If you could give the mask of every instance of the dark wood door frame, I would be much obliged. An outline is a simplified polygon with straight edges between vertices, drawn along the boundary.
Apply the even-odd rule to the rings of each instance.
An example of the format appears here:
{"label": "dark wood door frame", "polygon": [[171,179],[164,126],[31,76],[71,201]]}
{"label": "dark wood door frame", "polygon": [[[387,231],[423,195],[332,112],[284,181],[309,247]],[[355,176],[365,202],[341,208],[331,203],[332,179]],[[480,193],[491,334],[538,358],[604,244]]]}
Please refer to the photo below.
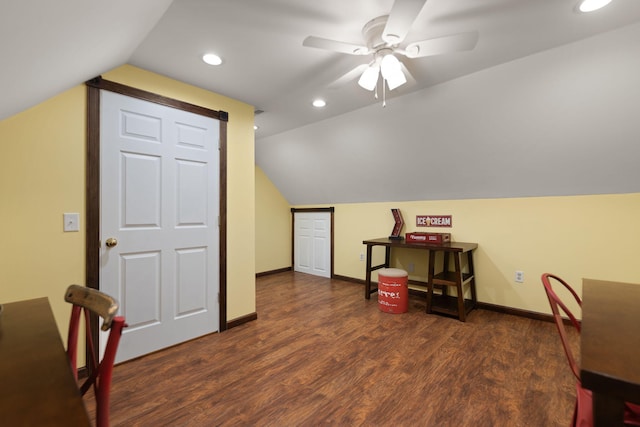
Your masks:
{"label": "dark wood door frame", "polygon": [[[219,120],[220,124],[219,147],[219,171],[220,175],[219,204],[219,328],[220,332],[227,330],[227,273],[226,258],[227,210],[227,131],[228,113],[224,111],[217,111],[169,98],[163,96],[96,77],[86,83],[87,89],[87,95],[86,198],[86,283],[88,287],[99,289],[100,265],[100,115],[100,90],[105,90],[201,115]],[[97,328],[93,331],[95,343],[99,332]]]}
{"label": "dark wood door frame", "polygon": [[330,253],[330,277],[334,279],[334,215],[335,207],[329,207],[327,208],[291,208],[292,219],[291,242],[291,246],[292,250],[291,255],[291,260],[292,270],[295,271],[295,213],[330,212],[330,236],[331,240]]}

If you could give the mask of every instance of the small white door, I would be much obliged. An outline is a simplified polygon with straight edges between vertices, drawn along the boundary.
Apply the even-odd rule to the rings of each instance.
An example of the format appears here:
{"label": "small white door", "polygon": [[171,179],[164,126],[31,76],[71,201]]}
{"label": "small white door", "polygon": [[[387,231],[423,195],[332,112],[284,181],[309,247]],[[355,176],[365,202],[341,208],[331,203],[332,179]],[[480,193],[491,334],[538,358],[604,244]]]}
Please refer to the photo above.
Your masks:
{"label": "small white door", "polygon": [[306,273],[328,278],[331,277],[331,214],[327,212],[294,212],[294,270],[300,272]]}
{"label": "small white door", "polygon": [[[128,326],[123,332],[117,355],[118,362],[136,357],[219,330],[219,232],[218,227],[219,201],[219,122],[211,118],[102,90],[101,95],[101,169],[100,173],[101,211],[100,288],[117,299]],[[108,238],[118,239],[116,246],[106,247]]]}

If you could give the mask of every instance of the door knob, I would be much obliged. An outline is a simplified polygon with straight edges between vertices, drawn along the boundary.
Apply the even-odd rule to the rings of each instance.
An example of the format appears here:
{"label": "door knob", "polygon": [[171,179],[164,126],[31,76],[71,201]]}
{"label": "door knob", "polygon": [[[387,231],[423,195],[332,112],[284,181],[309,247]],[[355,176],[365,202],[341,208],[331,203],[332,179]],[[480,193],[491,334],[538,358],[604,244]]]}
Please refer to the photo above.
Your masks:
{"label": "door knob", "polygon": [[110,248],[113,247],[115,247],[118,243],[117,239],[115,238],[108,238],[106,241],[106,246]]}

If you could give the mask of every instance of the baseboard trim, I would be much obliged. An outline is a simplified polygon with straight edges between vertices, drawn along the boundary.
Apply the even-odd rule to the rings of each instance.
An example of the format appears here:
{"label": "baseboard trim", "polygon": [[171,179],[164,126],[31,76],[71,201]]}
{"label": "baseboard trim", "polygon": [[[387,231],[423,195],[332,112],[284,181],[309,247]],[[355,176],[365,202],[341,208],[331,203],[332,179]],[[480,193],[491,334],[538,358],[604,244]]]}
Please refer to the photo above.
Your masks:
{"label": "baseboard trim", "polygon": [[[477,302],[477,308],[521,317],[549,322],[554,322],[554,319],[552,315],[514,308],[512,307],[498,305],[489,303]],[[346,276],[334,275],[333,278],[345,281],[364,285],[366,280]],[[409,280],[409,283],[422,286],[426,286],[426,282],[413,280]],[[410,288],[410,294],[416,295],[425,294],[418,291],[412,291]]]}
{"label": "baseboard trim", "polygon": [[554,319],[552,315],[536,312],[525,310],[504,306],[481,302],[477,302],[477,308],[501,313],[506,314],[527,318],[535,320],[539,320],[549,322],[554,322]]}
{"label": "baseboard trim", "polygon": [[88,377],[88,368],[85,366],[78,368],[77,372],[78,378],[84,378]]}
{"label": "baseboard trim", "polygon": [[292,267],[286,267],[284,268],[276,269],[274,270],[257,273],[255,274],[256,278],[274,274],[276,274],[284,272],[292,271]]}
{"label": "baseboard trim", "polygon": [[244,316],[231,320],[227,322],[227,330],[244,324],[253,321],[257,320],[258,316],[256,312],[254,312]]}
{"label": "baseboard trim", "polygon": [[339,280],[350,282],[351,282],[364,285],[365,283],[365,281],[361,279],[358,279],[346,276],[336,275],[335,274],[331,277],[334,279]]}

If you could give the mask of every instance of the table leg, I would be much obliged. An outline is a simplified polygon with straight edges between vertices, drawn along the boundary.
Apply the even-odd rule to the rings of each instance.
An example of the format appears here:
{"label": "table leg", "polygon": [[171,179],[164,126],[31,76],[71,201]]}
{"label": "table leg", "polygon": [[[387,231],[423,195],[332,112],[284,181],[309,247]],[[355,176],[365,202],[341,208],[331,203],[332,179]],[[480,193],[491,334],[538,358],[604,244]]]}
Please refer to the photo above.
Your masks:
{"label": "table leg", "polygon": [[477,304],[477,296],[475,282],[475,276],[472,250],[467,252],[467,257],[469,274],[471,275],[471,279],[469,283],[470,285],[471,294],[472,298],[473,306],[475,308]]}
{"label": "table leg", "polygon": [[[444,251],[443,255],[442,270],[440,271],[444,272],[442,273],[450,271],[449,256],[449,252]],[[442,286],[442,296],[447,296],[448,294],[448,286]]]}
{"label": "table leg", "polygon": [[435,257],[436,251],[430,250],[429,249],[428,254],[429,261],[428,268],[427,295],[426,306],[426,313],[431,313],[431,306],[433,298],[434,284]]}
{"label": "table leg", "polygon": [[455,279],[456,283],[457,301],[458,313],[460,321],[465,322],[466,320],[466,315],[464,303],[464,292],[462,284],[462,272],[461,267],[460,254],[455,254],[454,265]]}
{"label": "table leg", "polygon": [[599,427],[624,426],[624,402],[621,400],[609,395],[593,392],[593,405],[594,427]]}
{"label": "table leg", "polygon": [[371,276],[372,268],[371,270],[372,254],[372,246],[367,244],[366,255],[366,268],[365,291],[365,299],[370,299],[371,289]]}

